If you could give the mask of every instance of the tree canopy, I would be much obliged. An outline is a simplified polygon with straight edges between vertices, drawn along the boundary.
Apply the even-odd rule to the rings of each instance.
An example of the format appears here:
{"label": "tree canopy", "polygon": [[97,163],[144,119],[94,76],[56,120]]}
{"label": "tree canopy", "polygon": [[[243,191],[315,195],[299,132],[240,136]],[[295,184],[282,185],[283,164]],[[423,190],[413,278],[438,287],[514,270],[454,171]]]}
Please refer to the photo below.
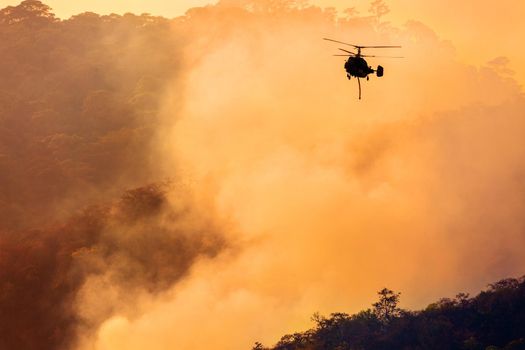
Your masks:
{"label": "tree canopy", "polygon": [[420,311],[401,310],[398,306],[400,294],[385,288],[378,292],[379,299],[371,308],[352,315],[344,313],[334,313],[327,317],[314,314],[315,327],[307,331],[283,336],[275,346],[268,348],[257,342],[252,350],[361,350],[420,349],[495,350],[525,350],[525,276],[519,279],[508,278],[489,285],[487,289],[471,299],[466,293],[459,293],[454,299],[444,298]]}

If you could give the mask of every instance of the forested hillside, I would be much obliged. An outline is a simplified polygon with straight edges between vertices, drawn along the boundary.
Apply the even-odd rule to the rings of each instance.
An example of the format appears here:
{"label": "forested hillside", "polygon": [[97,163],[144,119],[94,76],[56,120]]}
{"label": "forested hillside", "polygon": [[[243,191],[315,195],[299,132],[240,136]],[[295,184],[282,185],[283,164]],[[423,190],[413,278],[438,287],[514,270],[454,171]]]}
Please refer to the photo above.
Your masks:
{"label": "forested hillside", "polygon": [[454,299],[444,298],[420,311],[410,311],[399,308],[400,294],[387,289],[378,292],[379,299],[371,308],[353,315],[342,313],[335,313],[326,318],[317,314],[313,318],[316,324],[314,328],[307,331],[286,335],[273,347],[266,348],[258,342],[252,350],[270,349],[275,350],[382,350],[402,349],[409,350],[440,350],[444,349],[471,350],[525,350],[525,276],[519,279],[509,278],[495,283],[474,297],[461,292]]}
{"label": "forested hillside", "polygon": [[27,0],[17,6],[0,9],[0,149],[0,229],[14,229],[31,227],[61,216],[67,211],[92,202],[111,187],[113,196],[131,186],[141,185],[149,179],[150,164],[155,157],[146,151],[158,122],[158,109],[165,84],[176,75],[181,66],[180,44],[175,40],[168,20],[147,15],[101,16],[94,13],[84,13],[65,20],[56,19],[48,6],[34,0]]}

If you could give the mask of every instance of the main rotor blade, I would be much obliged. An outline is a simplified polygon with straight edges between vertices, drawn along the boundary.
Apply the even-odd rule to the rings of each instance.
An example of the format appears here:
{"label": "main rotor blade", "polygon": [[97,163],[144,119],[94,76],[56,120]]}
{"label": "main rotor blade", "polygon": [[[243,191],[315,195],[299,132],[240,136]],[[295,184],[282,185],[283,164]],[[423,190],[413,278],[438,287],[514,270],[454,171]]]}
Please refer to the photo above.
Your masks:
{"label": "main rotor blade", "polygon": [[335,54],[331,56],[338,56],[351,57],[355,57],[355,55],[345,54]]}
{"label": "main rotor blade", "polygon": [[347,53],[354,55],[356,55],[356,53],[349,51],[341,48],[337,48],[340,50]]}
{"label": "main rotor blade", "polygon": [[346,45],[352,46],[356,48],[360,47],[352,44],[351,44],[340,41],[339,41],[332,39],[327,38],[323,38],[323,40],[331,41],[333,42],[340,43]]}
{"label": "main rotor blade", "polygon": [[383,45],[379,46],[364,46],[356,45],[340,41],[328,38],[323,38],[323,40],[331,41],[334,42],[342,44],[351,46],[357,48],[402,48],[402,46],[387,46]]}

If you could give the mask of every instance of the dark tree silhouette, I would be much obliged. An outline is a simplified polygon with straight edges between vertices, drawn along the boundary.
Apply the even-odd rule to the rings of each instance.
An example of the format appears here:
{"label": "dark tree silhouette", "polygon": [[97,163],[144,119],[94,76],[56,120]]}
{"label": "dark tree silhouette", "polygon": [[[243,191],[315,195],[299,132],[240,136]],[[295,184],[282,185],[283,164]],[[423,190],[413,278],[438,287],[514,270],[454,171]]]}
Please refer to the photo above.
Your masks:
{"label": "dark tree silhouette", "polygon": [[[386,350],[397,349],[418,350],[422,349],[437,350],[447,349],[458,350],[525,350],[525,277],[518,279],[505,279],[490,285],[476,297],[470,299],[467,293],[459,293],[454,299],[444,298],[421,311],[411,311],[403,310],[398,307],[400,294],[385,288],[379,292],[379,301],[373,304],[373,308],[351,315],[340,313],[335,313],[326,318],[316,313],[313,317],[316,327],[305,332],[286,335],[270,350]],[[265,349],[261,344],[258,349]]]}
{"label": "dark tree silhouette", "polygon": [[257,342],[256,341],[252,349],[253,350],[265,350],[264,346],[261,344],[263,343]]}
{"label": "dark tree silhouette", "polygon": [[395,318],[400,316],[402,310],[398,306],[399,303],[400,293],[396,293],[391,290],[385,288],[378,292],[379,297],[379,301],[373,304],[373,311],[375,315],[379,321],[385,324],[391,322]]}

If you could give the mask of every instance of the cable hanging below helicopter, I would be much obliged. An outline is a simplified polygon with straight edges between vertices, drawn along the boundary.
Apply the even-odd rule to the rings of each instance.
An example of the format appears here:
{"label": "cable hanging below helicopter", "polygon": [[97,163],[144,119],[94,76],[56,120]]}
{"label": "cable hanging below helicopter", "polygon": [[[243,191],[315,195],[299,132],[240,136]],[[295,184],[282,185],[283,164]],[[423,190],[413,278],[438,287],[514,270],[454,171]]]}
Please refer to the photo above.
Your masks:
{"label": "cable hanging below helicopter", "polygon": [[361,54],[361,50],[371,48],[377,49],[384,48],[401,48],[401,46],[365,46],[355,45],[327,38],[322,38],[325,40],[334,42],[354,47],[357,51],[357,53],[340,48],[338,49],[346,53],[344,54],[337,54],[333,56],[343,56],[348,58],[344,65],[345,70],[347,74],[347,78],[351,79],[352,76],[357,78],[359,89],[359,99],[361,99],[361,89],[360,78],[365,78],[369,81],[369,74],[376,73],[377,77],[382,77],[384,73],[384,69],[380,64],[375,71],[363,57],[393,58],[405,58],[401,56],[387,56],[365,55]]}

